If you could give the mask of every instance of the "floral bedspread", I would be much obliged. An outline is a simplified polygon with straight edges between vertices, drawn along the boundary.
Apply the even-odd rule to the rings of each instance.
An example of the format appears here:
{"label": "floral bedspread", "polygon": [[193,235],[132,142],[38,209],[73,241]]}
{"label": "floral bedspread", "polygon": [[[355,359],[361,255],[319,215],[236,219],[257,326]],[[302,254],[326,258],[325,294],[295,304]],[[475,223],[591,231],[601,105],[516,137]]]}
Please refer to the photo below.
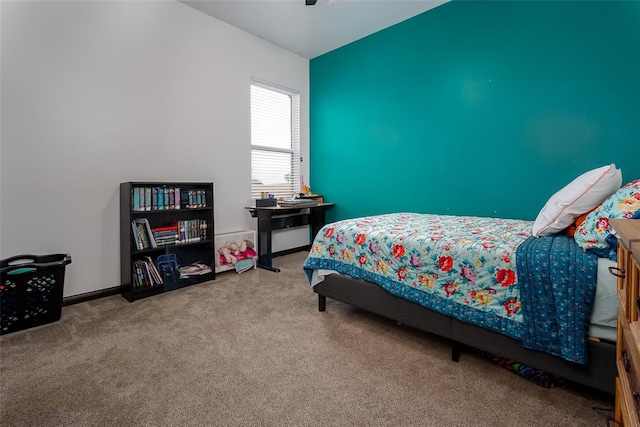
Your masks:
{"label": "floral bedspread", "polygon": [[313,269],[329,269],[377,284],[393,294],[464,321],[497,331],[514,338],[521,339],[523,318],[516,272],[516,248],[531,235],[532,221],[407,213],[395,213],[340,221],[325,225],[315,238],[304,266],[310,281]]}

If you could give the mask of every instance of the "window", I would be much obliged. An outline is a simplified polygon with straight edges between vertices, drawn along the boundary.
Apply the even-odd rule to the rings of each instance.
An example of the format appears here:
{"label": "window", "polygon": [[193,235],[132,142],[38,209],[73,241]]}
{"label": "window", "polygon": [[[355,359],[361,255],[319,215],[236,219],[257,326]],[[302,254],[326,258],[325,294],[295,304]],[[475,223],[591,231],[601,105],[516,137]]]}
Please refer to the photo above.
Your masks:
{"label": "window", "polygon": [[300,159],[299,94],[291,90],[258,81],[252,79],[251,88],[251,199],[261,198],[261,192],[273,193],[276,198],[281,197],[289,198],[294,193],[300,191]]}

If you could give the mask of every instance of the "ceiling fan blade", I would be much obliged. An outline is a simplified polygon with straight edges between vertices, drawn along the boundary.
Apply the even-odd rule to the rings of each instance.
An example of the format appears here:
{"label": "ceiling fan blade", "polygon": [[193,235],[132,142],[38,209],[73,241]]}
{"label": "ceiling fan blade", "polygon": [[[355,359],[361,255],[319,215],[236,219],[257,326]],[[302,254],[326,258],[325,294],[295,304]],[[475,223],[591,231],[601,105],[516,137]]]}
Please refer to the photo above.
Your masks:
{"label": "ceiling fan blade", "polygon": [[305,5],[310,6],[312,6],[316,4],[317,0],[305,0]]}

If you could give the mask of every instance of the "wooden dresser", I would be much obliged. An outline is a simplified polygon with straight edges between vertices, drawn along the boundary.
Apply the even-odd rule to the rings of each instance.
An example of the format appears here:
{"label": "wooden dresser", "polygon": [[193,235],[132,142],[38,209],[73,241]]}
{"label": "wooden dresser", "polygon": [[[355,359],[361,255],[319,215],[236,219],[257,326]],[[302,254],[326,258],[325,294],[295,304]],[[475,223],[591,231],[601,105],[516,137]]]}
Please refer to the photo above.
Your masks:
{"label": "wooden dresser", "polygon": [[616,379],[615,418],[618,423],[626,427],[631,426],[640,427],[639,415],[640,405],[640,323],[638,313],[639,302],[640,254],[640,220],[613,219],[611,224],[618,236],[618,263],[617,268],[610,268],[611,272],[618,277],[617,282],[617,288],[620,305],[618,312],[617,343],[616,360],[618,375]]}

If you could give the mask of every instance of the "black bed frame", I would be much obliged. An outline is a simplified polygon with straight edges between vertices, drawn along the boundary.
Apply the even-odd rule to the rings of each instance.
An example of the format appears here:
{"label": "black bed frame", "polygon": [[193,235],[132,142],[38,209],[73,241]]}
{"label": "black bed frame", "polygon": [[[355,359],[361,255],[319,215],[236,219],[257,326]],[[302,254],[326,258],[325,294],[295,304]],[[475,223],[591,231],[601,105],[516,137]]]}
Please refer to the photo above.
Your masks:
{"label": "black bed frame", "polygon": [[392,295],[380,287],[365,281],[338,274],[331,274],[313,288],[319,298],[319,311],[325,311],[327,297],[391,319],[405,325],[450,339],[452,343],[452,360],[458,362],[462,350],[465,345],[530,366],[610,395],[614,395],[616,371],[615,356],[615,343],[600,341],[589,341],[589,365],[581,365],[573,363],[547,353],[524,348],[521,342],[496,332],[479,327],[436,312],[417,304]]}

